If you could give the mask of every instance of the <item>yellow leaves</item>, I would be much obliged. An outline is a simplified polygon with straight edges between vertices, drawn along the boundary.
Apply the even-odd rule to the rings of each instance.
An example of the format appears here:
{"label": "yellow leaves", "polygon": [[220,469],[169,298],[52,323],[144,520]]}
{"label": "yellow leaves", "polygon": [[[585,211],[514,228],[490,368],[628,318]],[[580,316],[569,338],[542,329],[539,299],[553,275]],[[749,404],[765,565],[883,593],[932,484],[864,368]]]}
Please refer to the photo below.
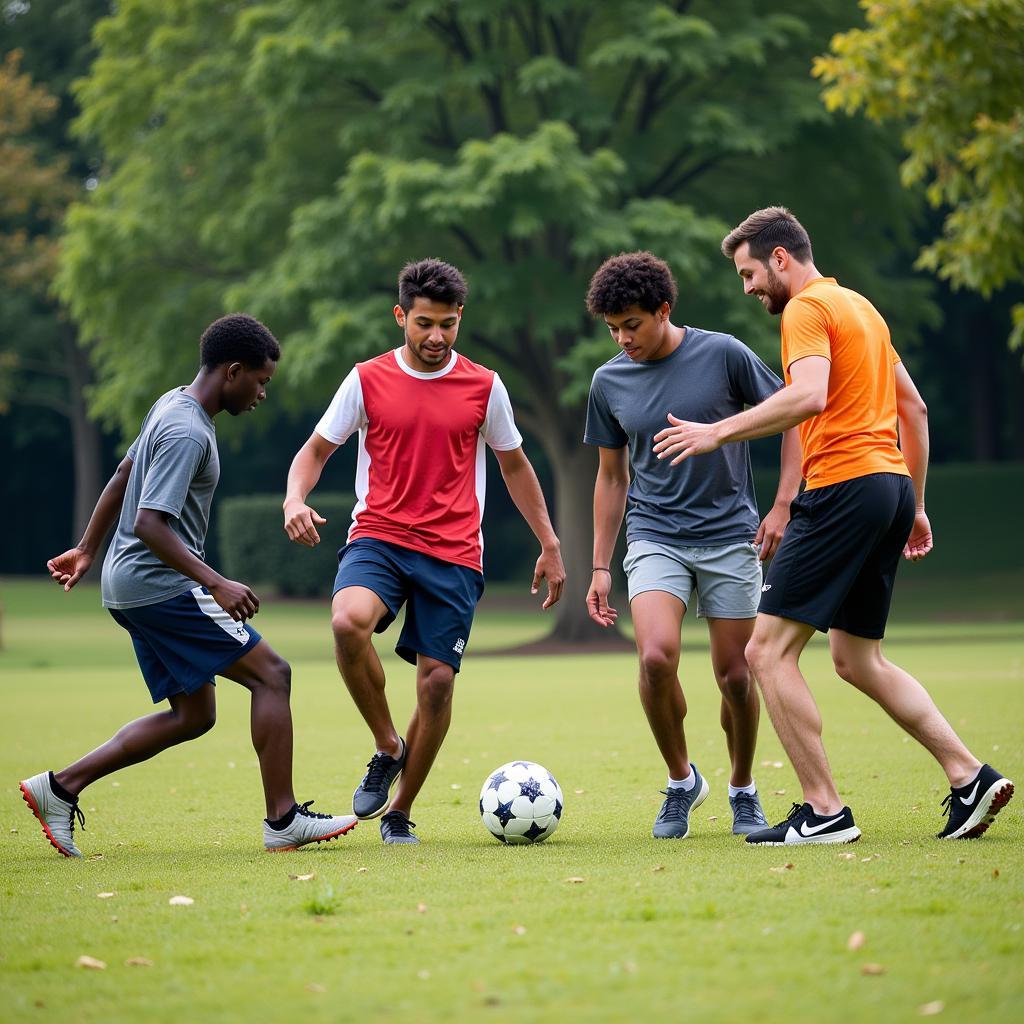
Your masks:
{"label": "yellow leaves", "polygon": [[105,970],[107,966],[106,962],[87,955],[80,955],[75,963],[76,967],[92,970]]}
{"label": "yellow leaves", "polygon": [[861,968],[861,974],[865,976],[879,976],[886,973],[886,969],[883,965],[876,963],[864,963]]}
{"label": "yellow leaves", "polygon": [[150,967],[154,966],[154,962],[146,957],[139,956],[130,958],[125,961],[125,966],[134,967]]}
{"label": "yellow leaves", "polygon": [[115,892],[105,891],[96,894],[97,898],[105,900],[113,897],[117,894]]}
{"label": "yellow leaves", "polygon": [[864,931],[854,931],[849,937],[847,941],[847,949],[852,952],[859,950],[865,945],[866,937]]}
{"label": "yellow leaves", "polygon": [[941,1014],[945,1008],[945,1004],[940,1000],[936,1000],[921,1005],[918,1009],[919,1016],[931,1016]]}
{"label": "yellow leaves", "polygon": [[587,880],[583,877],[579,876],[571,876],[565,879],[566,882],[572,884],[580,884],[585,882]]}
{"label": "yellow leaves", "polygon": [[186,895],[177,895],[170,898],[168,902],[170,906],[190,906],[194,904],[194,899]]}

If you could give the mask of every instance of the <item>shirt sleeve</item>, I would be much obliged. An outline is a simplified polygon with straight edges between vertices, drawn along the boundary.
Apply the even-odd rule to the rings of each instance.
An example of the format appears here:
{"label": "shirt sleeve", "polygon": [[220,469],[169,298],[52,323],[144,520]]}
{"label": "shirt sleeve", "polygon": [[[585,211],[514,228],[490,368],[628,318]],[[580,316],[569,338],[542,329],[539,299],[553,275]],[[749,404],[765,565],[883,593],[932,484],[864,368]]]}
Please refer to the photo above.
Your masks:
{"label": "shirt sleeve", "polygon": [[821,356],[832,361],[831,338],[833,331],[833,318],[828,305],[809,295],[791,300],[784,311],[781,328],[783,369],[787,372],[794,361],[810,356]]}
{"label": "shirt sleeve", "polygon": [[316,426],[315,431],[327,440],[335,444],[341,445],[354,433],[366,426],[368,421],[357,367],[353,367],[336,392],[328,408]]}
{"label": "shirt sleeve", "polygon": [[484,440],[493,450],[502,451],[514,450],[522,445],[523,439],[515,424],[513,411],[507,390],[497,373],[494,373],[485,419],[480,431]]}
{"label": "shirt sleeve", "polygon": [[748,406],[759,404],[783,387],[783,382],[754,352],[737,339],[730,336],[726,350],[726,362],[728,375],[733,392]]}
{"label": "shirt sleeve", "polygon": [[608,448],[621,448],[626,446],[629,440],[628,436],[614,416],[599,385],[595,374],[590,389],[584,438],[584,444]]}
{"label": "shirt sleeve", "polygon": [[192,481],[201,468],[207,454],[203,445],[193,438],[181,435],[156,440],[143,482],[138,507],[163,511],[179,519]]}

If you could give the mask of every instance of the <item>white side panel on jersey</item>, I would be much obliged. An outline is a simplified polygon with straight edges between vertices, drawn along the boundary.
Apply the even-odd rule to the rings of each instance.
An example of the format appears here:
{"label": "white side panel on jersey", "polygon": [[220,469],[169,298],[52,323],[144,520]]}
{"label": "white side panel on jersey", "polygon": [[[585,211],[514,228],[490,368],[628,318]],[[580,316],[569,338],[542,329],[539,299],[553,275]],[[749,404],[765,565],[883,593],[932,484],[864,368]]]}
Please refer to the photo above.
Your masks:
{"label": "white side panel on jersey", "polygon": [[355,488],[356,502],[353,508],[352,521],[348,534],[349,540],[356,527],[359,514],[366,508],[366,500],[369,484],[369,474],[371,459],[366,447],[366,439],[368,427],[364,426],[359,431],[357,464],[355,478]]}
{"label": "white side panel on jersey", "polygon": [[243,624],[232,619],[228,613],[220,606],[210,594],[204,593],[202,587],[195,587],[190,592],[195,599],[199,608],[207,617],[241,645],[248,643],[252,636]]}
{"label": "white side panel on jersey", "polygon": [[478,438],[475,466],[475,489],[479,515],[480,528],[478,532],[481,556],[482,558],[484,541],[482,526],[486,492],[486,443],[482,434]]}

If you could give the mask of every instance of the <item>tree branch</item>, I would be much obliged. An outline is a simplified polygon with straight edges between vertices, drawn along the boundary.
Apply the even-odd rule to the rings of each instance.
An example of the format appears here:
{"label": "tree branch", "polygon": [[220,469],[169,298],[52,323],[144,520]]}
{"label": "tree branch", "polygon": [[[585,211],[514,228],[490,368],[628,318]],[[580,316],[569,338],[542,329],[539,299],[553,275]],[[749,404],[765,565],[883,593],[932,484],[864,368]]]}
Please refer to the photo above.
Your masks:
{"label": "tree branch", "polygon": [[484,251],[468,231],[460,225],[450,225],[450,229],[455,236],[460,240],[475,260],[482,260],[484,257]]}

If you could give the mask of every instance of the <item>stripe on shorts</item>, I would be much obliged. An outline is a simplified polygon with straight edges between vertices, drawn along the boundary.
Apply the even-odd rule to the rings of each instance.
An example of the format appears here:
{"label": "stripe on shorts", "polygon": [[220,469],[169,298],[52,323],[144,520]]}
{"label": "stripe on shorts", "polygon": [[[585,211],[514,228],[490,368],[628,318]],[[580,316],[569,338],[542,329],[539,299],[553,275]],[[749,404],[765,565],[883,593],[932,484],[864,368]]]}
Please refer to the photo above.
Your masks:
{"label": "stripe on shorts", "polygon": [[241,645],[245,645],[250,640],[250,634],[244,624],[234,621],[215,600],[210,594],[204,592],[203,587],[195,587],[190,592],[195,599],[200,610],[211,620]]}

